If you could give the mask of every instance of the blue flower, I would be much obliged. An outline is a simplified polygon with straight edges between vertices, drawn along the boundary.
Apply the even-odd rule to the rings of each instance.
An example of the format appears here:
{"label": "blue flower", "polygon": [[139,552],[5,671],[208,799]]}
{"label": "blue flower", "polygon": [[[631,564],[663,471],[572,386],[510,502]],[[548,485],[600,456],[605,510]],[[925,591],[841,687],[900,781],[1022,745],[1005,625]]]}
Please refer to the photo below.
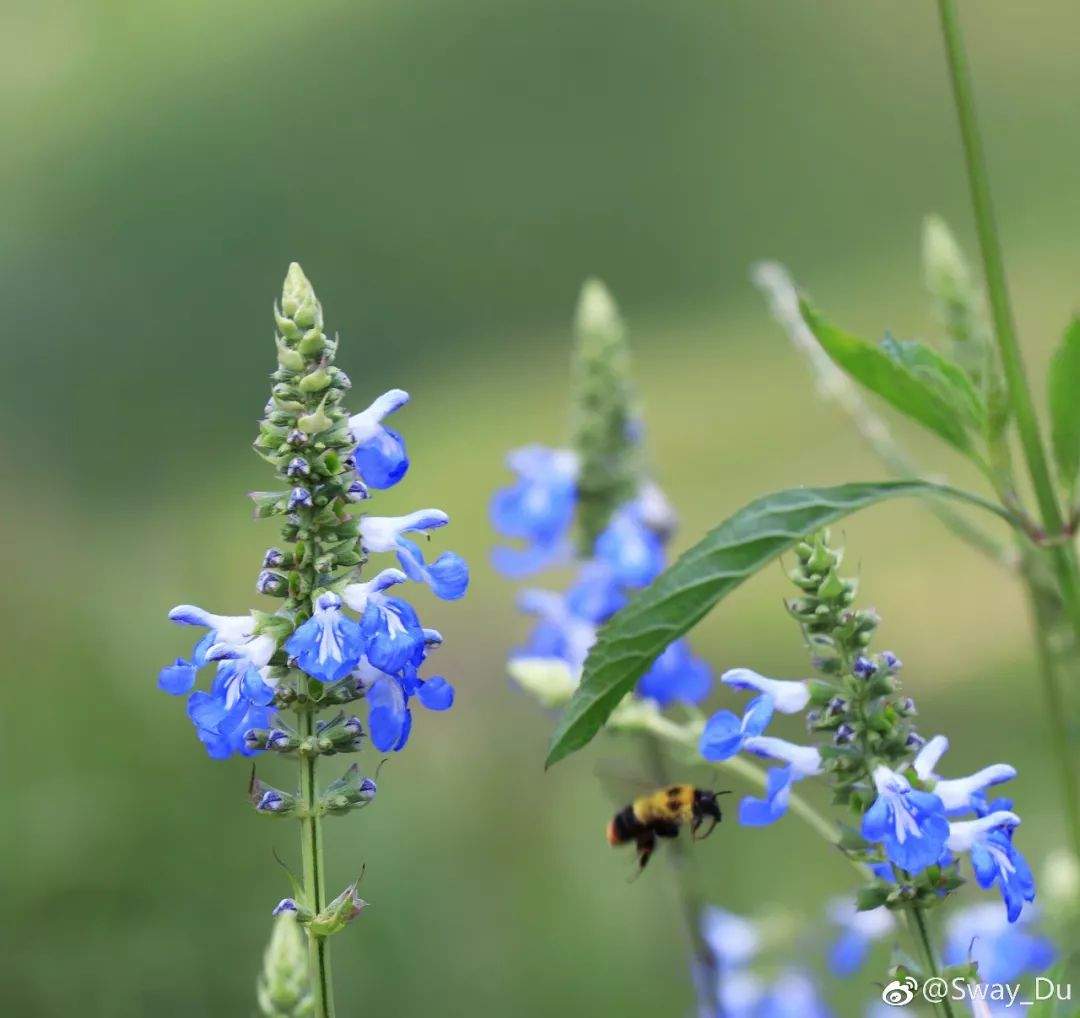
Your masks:
{"label": "blue flower", "polygon": [[1015,847],[1012,838],[1013,830],[1021,821],[1016,814],[1006,810],[997,810],[974,820],[950,823],[947,847],[951,852],[968,852],[977,883],[985,890],[997,884],[1005,904],[1008,921],[1012,923],[1019,919],[1025,901],[1034,901],[1036,890],[1033,874],[1025,858]]}
{"label": "blue flower", "polygon": [[701,737],[699,748],[702,756],[707,760],[716,761],[728,759],[740,751],[749,737],[762,735],[773,715],[773,702],[766,694],[749,701],[742,720],[728,710],[718,711],[709,718]]}
{"label": "blue flower", "polygon": [[385,569],[370,581],[348,585],[342,593],[346,604],[361,615],[360,628],[364,638],[365,654],[375,668],[389,674],[398,674],[409,662],[418,663],[422,658],[425,641],[425,632],[415,611],[410,604],[400,599],[388,596],[383,592],[392,586],[406,581],[407,577],[399,569]]}
{"label": "blue flower", "polygon": [[806,973],[796,970],[789,970],[776,979],[755,1014],[756,1018],[828,1018],[832,1013],[825,1003],[815,983]]}
{"label": "blue flower", "polygon": [[920,779],[931,785],[933,792],[941,799],[948,816],[957,816],[977,809],[977,805],[985,801],[985,789],[1009,781],[1016,777],[1017,770],[1008,764],[990,765],[965,778],[942,780],[933,772],[942,755],[948,750],[949,744],[947,737],[938,735],[927,742],[914,760],[913,766]]}
{"label": "blue flower", "polygon": [[467,564],[459,555],[450,551],[442,552],[434,562],[427,564],[419,547],[413,542],[401,536],[397,542],[399,562],[409,578],[416,582],[426,583],[436,596],[444,600],[453,600],[463,597],[469,584],[469,573]]}
{"label": "blue flower", "polygon": [[573,518],[576,501],[577,457],[571,451],[549,449],[538,444],[512,451],[507,458],[507,465],[518,476],[516,483],[495,493],[490,503],[490,515],[493,526],[501,535],[526,541],[524,548],[496,548],[493,553],[493,564],[504,574],[517,577],[527,575],[569,556],[568,534]]}
{"label": "blue flower", "polygon": [[169,612],[168,618],[177,624],[207,628],[214,636],[213,642],[219,641],[237,643],[252,636],[255,624],[252,615],[232,617],[212,614],[194,605],[178,605]]}
{"label": "blue flower", "polygon": [[869,841],[883,844],[888,860],[910,873],[916,873],[940,861],[949,835],[949,825],[941,799],[930,793],[913,790],[907,779],[880,764],[872,774],[878,796],[862,818],[862,834]]}
{"label": "blue flower", "polygon": [[606,621],[627,603],[627,597],[616,576],[606,564],[598,561],[588,561],[582,566],[573,585],[566,592],[565,598],[568,610],[578,617],[598,625]]}
{"label": "blue flower", "polygon": [[701,927],[702,937],[721,970],[746,966],[761,950],[762,936],[757,924],[748,919],[714,906],[707,906],[702,910]]}
{"label": "blue flower", "polygon": [[851,976],[862,967],[873,944],[891,934],[896,929],[896,922],[890,910],[884,906],[859,912],[851,899],[844,898],[834,901],[829,908],[830,919],[841,931],[829,950],[829,965],[832,972],[842,978]]}
{"label": "blue flower", "polygon": [[426,656],[427,649],[441,643],[441,636],[435,630],[424,630],[420,652],[403,669],[400,675],[387,674],[367,661],[362,661],[357,670],[369,707],[368,727],[372,745],[381,752],[399,751],[405,747],[410,735],[412,726],[411,697],[416,696],[425,708],[435,711],[449,710],[454,701],[454,687],[443,677],[435,676],[425,680],[417,676],[417,669]]}
{"label": "blue flower", "polygon": [[364,637],[359,626],[341,612],[341,596],[327,590],[316,598],[312,617],[295,630],[285,644],[286,651],[308,675],[323,682],[333,682],[343,678],[355,668],[364,652]]}
{"label": "blue flower", "polygon": [[192,693],[187,703],[187,713],[211,758],[223,759],[235,753],[250,756],[254,751],[245,744],[244,733],[251,728],[264,728],[268,726],[273,712],[269,706],[273,697],[273,688],[262,677],[259,670],[242,660],[226,660],[219,665],[214,681],[209,692],[198,690]]}
{"label": "blue flower", "polygon": [[418,532],[426,534],[449,523],[449,516],[440,510],[425,509],[400,517],[363,517],[360,528],[361,546],[365,552],[396,552],[401,567],[411,579],[428,584],[436,595],[443,599],[454,599],[462,597],[468,585],[469,576],[466,562],[453,552],[444,552],[429,566],[416,544],[404,537],[406,532]]}
{"label": "blue flower", "polygon": [[705,662],[693,656],[686,640],[679,639],[669,644],[639,681],[636,688],[637,696],[654,700],[662,709],[676,702],[695,704],[705,699],[710,692],[712,681],[711,669]]}
{"label": "blue flower", "polygon": [[1055,958],[1054,947],[1047,938],[1031,930],[1034,914],[1032,906],[1025,906],[1015,923],[1009,921],[996,904],[983,902],[954,913],[947,922],[945,943],[943,952],[946,965],[963,964],[969,961],[977,962],[980,981],[988,984],[1017,982],[1024,974],[1041,972],[1050,966]]}
{"label": "blue flower", "polygon": [[528,589],[520,592],[518,596],[518,607],[527,614],[538,616],[540,620],[525,646],[516,653],[516,657],[542,657],[558,658],[567,664],[575,675],[579,675],[587,655],[596,638],[596,628],[589,620],[578,616],[570,608],[566,596],[554,592]]}
{"label": "blue flower", "polygon": [[659,535],[646,524],[640,507],[635,503],[629,503],[616,511],[607,527],[596,540],[595,557],[610,567],[614,575],[625,587],[637,588],[648,586],[664,568],[664,554],[663,543]]}
{"label": "blue flower", "polygon": [[776,711],[786,714],[794,714],[804,709],[809,701],[809,684],[804,681],[769,679],[748,668],[736,668],[726,671],[721,677],[721,683],[739,690],[745,690],[768,695],[772,698]]}
{"label": "blue flower", "polygon": [[385,489],[394,485],[403,478],[409,467],[409,462],[404,441],[400,434],[382,424],[383,419],[409,402],[409,394],[394,388],[377,399],[364,411],[349,418],[349,426],[353,439],[357,444],[354,455],[357,471],[368,486],[379,489]]}
{"label": "blue flower", "polygon": [[766,776],[766,795],[764,799],[747,796],[740,802],[740,823],[746,826],[765,826],[781,818],[787,812],[792,784],[821,772],[821,756],[817,748],[797,745],[782,739],[758,735],[746,738],[742,749],[757,756],[782,761],[786,766],[770,768]]}

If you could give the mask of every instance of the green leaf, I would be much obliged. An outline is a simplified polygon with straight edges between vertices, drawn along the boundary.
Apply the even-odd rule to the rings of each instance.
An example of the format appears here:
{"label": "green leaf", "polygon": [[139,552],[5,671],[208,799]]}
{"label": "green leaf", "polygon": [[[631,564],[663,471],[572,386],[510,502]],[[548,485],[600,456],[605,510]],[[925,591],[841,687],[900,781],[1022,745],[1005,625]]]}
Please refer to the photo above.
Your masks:
{"label": "green leaf", "polygon": [[776,493],[752,502],[710,532],[602,628],[586,662],[582,681],[562,716],[550,744],[547,767],[587,744],[603,725],[610,714],[666,646],[693,627],[721,599],[803,537],[862,508],[897,496],[926,495],[945,496],[985,507],[1010,522],[1015,522],[1005,510],[975,495],[931,482],[913,480],[849,484],[828,488],[796,488]]}
{"label": "green leaf", "polygon": [[833,327],[803,301],[799,304],[804,320],[824,350],[837,365],[860,384],[889,402],[893,407],[937,434],[967,456],[975,454],[960,411],[935,388],[877,346]]}
{"label": "green leaf", "polygon": [[1051,361],[1048,380],[1048,396],[1053,450],[1061,482],[1072,498],[1080,469],[1080,318],[1073,319]]}
{"label": "green leaf", "polygon": [[948,404],[961,412],[967,424],[980,430],[984,429],[987,419],[987,412],[985,403],[970,377],[962,367],[944,356],[933,348],[914,340],[898,340],[888,335],[880,346],[884,353],[933,390]]}

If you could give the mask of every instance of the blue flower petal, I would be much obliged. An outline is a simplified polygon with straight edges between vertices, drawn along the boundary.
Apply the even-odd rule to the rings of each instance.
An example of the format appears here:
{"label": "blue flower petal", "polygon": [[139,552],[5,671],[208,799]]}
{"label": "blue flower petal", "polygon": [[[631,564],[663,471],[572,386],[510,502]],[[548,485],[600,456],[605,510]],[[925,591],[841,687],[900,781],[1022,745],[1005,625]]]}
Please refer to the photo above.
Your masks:
{"label": "blue flower petal", "polygon": [[469,582],[469,571],[466,562],[454,552],[443,552],[431,565],[427,564],[419,547],[414,542],[400,536],[397,541],[397,556],[403,570],[411,580],[427,584],[438,597],[444,600],[454,600],[464,596]]}
{"label": "blue flower petal", "polygon": [[844,929],[829,950],[829,969],[837,976],[842,978],[851,976],[861,968],[865,961],[870,949],[870,941],[856,930]]}
{"label": "blue flower petal", "polygon": [[417,694],[423,706],[430,710],[437,711],[446,711],[453,705],[455,693],[453,686],[440,676],[434,676],[424,681],[419,687]]}
{"label": "blue flower petal", "polygon": [[158,680],[158,688],[171,695],[182,695],[190,692],[196,681],[196,668],[193,664],[179,658],[172,665],[164,667],[159,673]]}
{"label": "blue flower petal", "polygon": [[405,475],[409,467],[409,460],[404,440],[398,432],[385,426],[380,426],[375,435],[367,441],[356,446],[354,453],[357,465],[357,471],[368,486],[378,489],[387,489],[398,483]]}
{"label": "blue flower petal", "polygon": [[741,719],[728,710],[721,710],[712,715],[709,719],[702,734],[699,747],[702,756],[708,760],[718,761],[728,759],[738,752],[742,744],[743,736]]}

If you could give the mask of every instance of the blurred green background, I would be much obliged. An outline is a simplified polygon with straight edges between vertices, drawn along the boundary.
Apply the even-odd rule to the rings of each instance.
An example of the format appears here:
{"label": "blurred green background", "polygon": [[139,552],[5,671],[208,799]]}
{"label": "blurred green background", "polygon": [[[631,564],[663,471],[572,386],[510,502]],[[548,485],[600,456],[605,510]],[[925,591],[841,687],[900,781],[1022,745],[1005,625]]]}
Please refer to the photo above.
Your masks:
{"label": "blurred green background", "polygon": [[[836,320],[867,334],[933,335],[935,323],[921,294],[916,252],[922,215],[938,210],[970,241],[967,204],[931,2],[536,1],[170,2],[4,2],[0,277],[5,307],[3,429],[8,671],[4,701],[3,992],[5,1014],[33,1016],[248,1015],[271,907],[286,890],[270,849],[294,853],[294,829],[255,818],[243,800],[248,764],[206,760],[179,703],[156,692],[156,670],[191,643],[164,616],[180,600],[231,613],[259,603],[251,585],[274,525],[252,522],[245,494],[268,477],[250,448],[273,360],[271,306],[289,260],[301,260],[342,338],[356,409],[393,384],[409,388],[415,401],[398,419],[414,458],[409,477],[377,503],[380,513],[441,505],[455,522],[436,542],[470,558],[475,582],[465,603],[419,605],[448,638],[439,663],[460,691],[450,715],[420,715],[411,746],[384,769],[376,807],[331,827],[331,883],[342,886],[364,863],[370,911],[333,944],[340,1014],[683,1015],[691,998],[674,887],[663,863],[629,886],[630,859],[606,846],[601,830],[614,805],[594,776],[596,762],[625,754],[607,741],[545,774],[541,766],[552,719],[507,683],[502,661],[527,626],[512,610],[512,587],[489,570],[486,503],[510,445],[565,439],[569,317],[582,277],[598,273],[613,287],[631,326],[655,469],[683,518],[679,548],[756,494],[784,486],[883,476],[840,416],[817,403],[806,373],[747,281],[751,261],[778,256]],[[866,596],[885,615],[882,643],[901,653],[927,729],[951,734],[950,775],[1002,758],[1020,766],[1021,843],[1037,865],[1062,838],[1022,601],[1011,582],[912,503],[878,509],[842,527]],[[964,3],[1018,311],[1036,382],[1077,294],[1078,8],[1069,0],[1032,4]],[[821,901],[850,887],[849,869],[791,818],[764,832],[727,825],[693,853],[703,888],[725,908],[800,913],[798,959],[816,965],[825,933]],[[694,638],[718,669],[744,663],[781,676],[805,673],[803,647],[780,605],[784,574],[774,567],[738,593]],[[828,992],[843,1015],[871,994],[880,967]],[[950,456],[901,427],[930,468],[973,483]]]}

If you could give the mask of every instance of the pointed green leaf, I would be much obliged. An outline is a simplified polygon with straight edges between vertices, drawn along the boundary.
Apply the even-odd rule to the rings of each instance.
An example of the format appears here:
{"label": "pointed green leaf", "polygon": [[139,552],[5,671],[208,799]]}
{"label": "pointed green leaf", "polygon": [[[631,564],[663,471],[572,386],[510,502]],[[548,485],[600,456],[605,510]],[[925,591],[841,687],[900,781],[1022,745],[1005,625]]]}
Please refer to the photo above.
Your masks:
{"label": "pointed green leaf", "polygon": [[939,396],[962,414],[966,423],[981,430],[985,425],[987,413],[984,401],[971,379],[962,367],[933,348],[915,340],[898,340],[889,335],[881,344],[881,349],[892,359],[936,392]]}
{"label": "pointed green leaf", "polygon": [[1051,361],[1048,380],[1048,397],[1051,420],[1052,445],[1061,483],[1072,496],[1075,491],[1077,478],[1080,473],[1080,318],[1074,318],[1064,335],[1062,342]]}
{"label": "pointed green leaf", "polygon": [[982,506],[1013,523],[1005,510],[977,496],[941,485],[916,480],[850,484],[827,488],[798,488],[772,494],[747,505],[705,536],[602,628],[586,662],[582,681],[563,714],[550,744],[547,766],[585,746],[606,722],[611,713],[667,645],[693,627],[710,609],[735,588],[805,536],[860,509],[890,498],[908,495],[944,496]]}
{"label": "pointed green leaf", "polygon": [[860,384],[889,402],[893,407],[935,433],[966,455],[974,455],[974,449],[960,412],[932,386],[880,348],[866,341],[835,328],[818,315],[806,302],[800,302],[801,313],[806,323],[824,350],[837,365]]}

